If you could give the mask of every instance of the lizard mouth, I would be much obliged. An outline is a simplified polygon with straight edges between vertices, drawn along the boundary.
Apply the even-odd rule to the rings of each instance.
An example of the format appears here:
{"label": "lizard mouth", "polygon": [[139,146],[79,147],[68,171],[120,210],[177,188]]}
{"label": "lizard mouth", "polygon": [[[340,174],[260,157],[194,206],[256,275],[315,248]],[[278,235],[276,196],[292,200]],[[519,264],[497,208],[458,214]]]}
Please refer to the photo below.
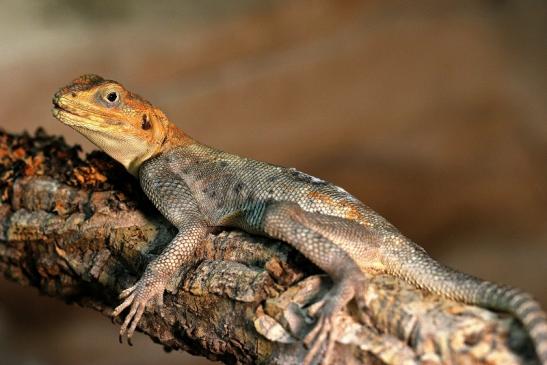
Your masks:
{"label": "lizard mouth", "polygon": [[71,120],[82,119],[84,119],[82,117],[68,110],[62,106],[57,102],[54,101],[53,105],[54,105],[52,110],[53,116],[62,122],[66,124],[72,124],[68,122]]}
{"label": "lizard mouth", "polygon": [[104,122],[101,118],[94,117],[93,115],[89,115],[81,113],[72,110],[63,105],[61,105],[58,101],[54,99],[53,104],[52,113],[54,117],[64,124],[74,127],[78,127],[93,130],[102,129]]}
{"label": "lizard mouth", "polygon": [[57,92],[53,97],[52,99],[53,109],[52,108],[54,115],[62,111],[64,112],[68,112],[65,107],[62,106],[60,102],[61,97]]}
{"label": "lizard mouth", "polygon": [[67,114],[73,114],[66,109],[60,104],[58,95],[55,95],[52,100],[53,106],[52,112],[55,118],[60,119],[59,117],[66,113]]}
{"label": "lizard mouth", "polygon": [[64,124],[77,129],[83,133],[83,130],[88,130],[98,132],[104,132],[112,127],[123,125],[123,123],[106,118],[100,114],[78,108],[73,107],[64,103],[60,103],[57,98],[53,98],[53,104],[52,113],[55,118]]}
{"label": "lizard mouth", "polygon": [[53,107],[52,111],[54,116],[57,117],[57,116],[61,110],[62,112],[63,108],[60,105],[57,97],[54,97],[52,101],[53,105]]}

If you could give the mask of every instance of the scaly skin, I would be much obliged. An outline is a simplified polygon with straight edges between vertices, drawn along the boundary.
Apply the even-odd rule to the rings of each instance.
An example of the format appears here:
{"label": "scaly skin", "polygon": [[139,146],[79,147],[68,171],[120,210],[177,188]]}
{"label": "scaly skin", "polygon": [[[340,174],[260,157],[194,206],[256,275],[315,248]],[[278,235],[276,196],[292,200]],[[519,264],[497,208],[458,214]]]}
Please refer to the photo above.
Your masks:
{"label": "scaly skin", "polygon": [[125,308],[131,308],[120,330],[120,339],[126,334],[129,342],[148,302],[154,301],[161,307],[165,284],[180,268],[192,260],[196,248],[213,227],[235,227],[249,232],[282,240],[290,244],[332,277],[334,286],[322,301],[317,325],[304,340],[310,349],[304,363],[311,363],[319,359],[327,361],[336,337],[332,324],[333,318],[352,298],[362,302],[364,283],[363,270],[383,271],[401,278],[419,287],[455,300],[512,313],[522,322],[534,342],[541,364],[547,365],[547,317],[535,300],[528,294],[519,290],[484,281],[448,268],[436,262],[383,218],[341,188],[298,171],[236,156],[200,144],[175,127],[161,111],[137,95],[126,90],[118,83],[93,75],[83,75],[56,93],[53,99],[55,117],[78,131],[139,177],[144,192],[164,216],[180,231],[161,254],[149,264],[140,280],[119,295],[124,300],[112,313],[117,317]]}

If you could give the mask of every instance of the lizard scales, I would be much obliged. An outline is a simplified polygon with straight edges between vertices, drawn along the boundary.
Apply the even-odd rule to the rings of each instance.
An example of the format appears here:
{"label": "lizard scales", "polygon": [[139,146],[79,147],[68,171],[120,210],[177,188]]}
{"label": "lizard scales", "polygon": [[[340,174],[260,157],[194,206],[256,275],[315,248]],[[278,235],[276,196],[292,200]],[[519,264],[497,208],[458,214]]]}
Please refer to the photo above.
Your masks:
{"label": "lizard scales", "polygon": [[397,276],[421,288],[458,301],[512,313],[521,321],[535,344],[537,354],[542,365],[547,365],[547,318],[537,302],[528,294],[520,290],[485,281],[449,268],[435,261],[420,247],[401,234],[393,225],[341,188],[293,169],[286,168],[229,154],[199,143],[174,126],[160,110],[139,96],[127,90],[119,83],[90,74],[81,76],[55,94],[53,113],[57,119],[76,130],[127,168],[133,175],[138,176],[144,192],[164,216],[180,231],[159,256],[150,263],[139,281],[121,293],[122,303],[113,312],[114,317],[129,308],[120,332],[120,338],[126,335],[130,339],[148,303],[154,301],[161,307],[165,284],[183,265],[192,260],[195,249],[213,227],[232,227],[282,240],[293,246],[332,277],[334,285],[323,301],[316,326],[304,340],[311,347],[304,362],[311,363],[317,358],[328,358],[334,343],[332,317],[352,299],[360,300],[364,284],[363,270],[378,270]]}

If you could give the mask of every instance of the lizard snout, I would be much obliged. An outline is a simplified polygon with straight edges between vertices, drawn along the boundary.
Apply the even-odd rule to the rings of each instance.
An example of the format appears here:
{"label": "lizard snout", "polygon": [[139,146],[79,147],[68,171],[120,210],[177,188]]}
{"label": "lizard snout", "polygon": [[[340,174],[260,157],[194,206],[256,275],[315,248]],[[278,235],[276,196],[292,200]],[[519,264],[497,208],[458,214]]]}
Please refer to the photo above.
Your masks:
{"label": "lizard snout", "polygon": [[55,93],[52,99],[52,102],[55,107],[59,107],[60,105],[59,106],[59,101],[61,94],[62,93],[58,92],[56,93]]}

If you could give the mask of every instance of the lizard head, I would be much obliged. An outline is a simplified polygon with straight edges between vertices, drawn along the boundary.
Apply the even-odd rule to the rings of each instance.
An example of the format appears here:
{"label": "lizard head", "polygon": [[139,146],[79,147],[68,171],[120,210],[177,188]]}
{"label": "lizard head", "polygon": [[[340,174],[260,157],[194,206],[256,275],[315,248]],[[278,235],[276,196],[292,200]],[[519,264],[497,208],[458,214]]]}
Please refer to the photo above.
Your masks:
{"label": "lizard head", "polygon": [[127,90],[119,83],[91,74],[81,76],[59,90],[53,97],[53,115],[60,121],[76,130],[112,157],[124,165],[132,174],[137,175],[139,167],[143,162],[161,151],[171,129],[174,128],[163,113],[141,97]]}

